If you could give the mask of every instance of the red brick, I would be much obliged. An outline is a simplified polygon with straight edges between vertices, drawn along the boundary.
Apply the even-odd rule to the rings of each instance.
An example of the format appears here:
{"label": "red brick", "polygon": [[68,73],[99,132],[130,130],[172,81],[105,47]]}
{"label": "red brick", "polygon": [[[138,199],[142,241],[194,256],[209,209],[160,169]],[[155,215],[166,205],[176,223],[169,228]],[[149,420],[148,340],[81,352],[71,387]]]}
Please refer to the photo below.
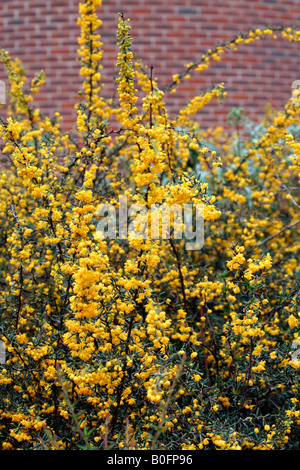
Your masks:
{"label": "red brick", "polygon": [[[116,0],[103,0],[103,6],[97,10],[104,21],[100,31],[104,45],[103,70],[105,93],[110,94],[114,88],[113,79],[117,72],[115,65],[117,56],[116,37],[116,28],[118,20],[118,11],[123,10],[125,17],[131,18],[133,49],[146,65],[153,65],[159,84],[163,86],[171,81],[172,74],[182,72],[186,63],[200,58],[205,50],[213,47],[217,41],[229,40],[239,32],[267,23],[293,25],[300,29],[300,9],[299,0],[238,0],[213,0],[209,3],[202,0],[127,0],[123,2]],[[77,40],[80,28],[77,24],[78,0],[53,0],[47,3],[36,0],[11,0],[1,2],[1,46],[8,50],[12,57],[19,57],[23,61],[29,77],[42,68],[46,71],[47,82],[36,99],[42,110],[51,114],[56,110],[62,111],[65,125],[70,127],[75,116],[73,99],[77,99],[77,92],[81,87],[82,79],[79,75],[80,62],[76,60]],[[213,84],[223,81],[229,88],[228,96],[221,108],[212,103],[199,114],[199,122],[204,125],[226,124],[226,116],[233,105],[243,105],[252,117],[259,118],[266,102],[271,102],[275,108],[282,108],[291,90],[292,81],[300,78],[298,62],[299,43],[294,44],[282,39],[276,41],[266,40],[241,46],[238,52],[226,52],[221,62],[212,62],[211,68],[199,74],[194,72],[190,81],[184,81],[175,95],[166,95],[169,114],[175,114],[190,99]],[[1,79],[5,79],[4,70],[0,63]]]}

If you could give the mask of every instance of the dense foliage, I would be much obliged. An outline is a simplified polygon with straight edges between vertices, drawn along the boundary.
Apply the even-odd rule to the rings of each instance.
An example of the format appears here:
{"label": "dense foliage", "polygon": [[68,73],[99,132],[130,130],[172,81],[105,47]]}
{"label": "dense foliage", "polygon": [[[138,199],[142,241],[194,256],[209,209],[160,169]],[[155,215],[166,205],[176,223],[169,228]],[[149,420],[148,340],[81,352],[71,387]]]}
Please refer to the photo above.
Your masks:
{"label": "dense foliage", "polygon": [[[183,73],[175,75],[165,91],[160,90],[151,70],[135,59],[132,51],[129,21],[120,15],[117,37],[119,43],[117,101],[104,98],[101,79],[102,44],[98,30],[101,23],[95,12],[101,0],[86,0],[80,4],[80,55],[83,86],[77,109],[76,133],[63,131],[58,113],[50,119],[32,105],[33,97],[46,79],[41,71],[28,86],[23,65],[2,49],[1,56],[10,81],[9,117],[1,122],[2,151],[7,161],[0,175],[0,337],[6,349],[6,362],[0,365],[0,441],[3,449],[118,449],[298,449],[300,436],[299,373],[297,356],[290,355],[299,335],[299,188],[300,145],[297,141],[300,104],[296,89],[281,112],[270,111],[261,123],[253,125],[239,108],[229,114],[230,132],[220,128],[203,130],[197,122],[197,113],[211,100],[227,96],[222,83],[192,99],[174,118],[169,118],[164,101],[165,93],[174,93],[182,80],[207,68],[212,60],[219,60],[225,52],[261,38],[282,36],[292,41],[300,41],[300,32],[285,27],[254,29],[208,51],[199,61],[187,65]],[[204,208],[205,242],[200,250],[186,250],[184,238],[106,238],[97,231],[99,203],[107,203],[118,209],[120,195],[127,197],[129,204],[138,203],[145,207],[188,203]]]}

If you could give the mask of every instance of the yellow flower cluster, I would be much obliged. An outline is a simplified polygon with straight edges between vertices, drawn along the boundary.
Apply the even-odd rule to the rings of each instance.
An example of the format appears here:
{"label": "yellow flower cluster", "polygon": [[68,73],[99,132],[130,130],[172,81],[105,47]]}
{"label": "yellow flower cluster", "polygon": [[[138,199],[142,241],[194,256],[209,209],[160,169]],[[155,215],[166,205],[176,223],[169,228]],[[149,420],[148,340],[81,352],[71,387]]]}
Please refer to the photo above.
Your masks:
{"label": "yellow flower cluster", "polygon": [[257,41],[270,36],[276,41],[279,32],[283,38],[286,38],[290,41],[300,41],[300,36],[299,31],[297,31],[293,28],[281,26],[270,27],[266,26],[265,28],[257,28],[250,30],[246,33],[242,34],[238,34],[235,38],[228,42],[224,41],[222,45],[217,45],[214,49],[210,49],[202,55],[201,60],[186,64],[186,68],[184,72],[180,74],[174,74],[172,78],[173,80],[169,87],[171,89],[180,84],[182,78],[187,79],[191,78],[191,71],[196,70],[194,71],[201,72],[209,68],[211,61],[220,61],[224,53],[228,50],[237,51],[239,46],[243,44],[249,44],[254,41]]}
{"label": "yellow flower cluster", "polygon": [[[97,15],[100,0],[87,0],[79,3],[79,51],[83,87],[77,104],[76,137],[61,129],[58,112],[51,119],[33,108],[32,96],[46,80],[42,71],[32,80],[29,92],[24,91],[26,75],[20,61],[13,61],[4,50],[0,54],[10,80],[10,104],[8,120],[0,122],[0,132],[7,163],[0,173],[0,340],[5,352],[5,363],[0,363],[0,446],[4,449],[99,449],[256,450],[297,448],[300,419],[297,349],[299,338],[299,175],[300,148],[295,136],[300,124],[300,104],[293,94],[282,111],[272,111],[265,120],[241,133],[243,115],[236,109],[230,114],[233,130],[203,129],[192,117],[213,99],[227,96],[222,83],[193,98],[173,119],[169,118],[165,102],[167,93],[193,72],[208,68],[211,60],[220,60],[225,50],[279,34],[291,41],[299,41],[300,33],[287,27],[255,29],[205,53],[199,62],[190,62],[183,73],[174,75],[172,84],[163,93],[151,70],[134,58],[129,22],[120,14],[118,26],[117,102],[103,97],[101,75],[102,44],[97,29],[102,25]],[[99,231],[99,208],[104,204],[111,210],[115,237]],[[198,228],[197,209],[202,214],[205,236],[203,245],[191,250],[185,246]],[[185,217],[175,220],[175,212],[170,213],[169,227],[159,216],[163,206],[175,208]],[[134,229],[148,224],[157,236],[134,237]],[[121,215],[121,196],[126,197],[128,213]],[[125,217],[129,233],[121,232]],[[158,215],[155,227],[150,216]],[[135,203],[141,216],[135,217]]]}

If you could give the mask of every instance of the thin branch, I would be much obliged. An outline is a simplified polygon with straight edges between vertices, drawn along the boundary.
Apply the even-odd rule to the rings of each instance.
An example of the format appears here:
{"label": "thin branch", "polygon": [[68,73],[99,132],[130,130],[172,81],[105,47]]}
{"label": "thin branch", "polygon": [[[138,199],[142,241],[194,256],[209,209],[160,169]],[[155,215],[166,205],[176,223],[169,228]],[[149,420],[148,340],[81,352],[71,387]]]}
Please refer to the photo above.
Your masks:
{"label": "thin branch", "polygon": [[254,249],[259,247],[267,243],[271,240],[285,231],[299,224],[300,223],[300,219],[298,219],[298,220],[288,225],[287,225],[280,230],[274,234],[269,236],[259,243],[253,246],[248,252],[249,253],[251,253]]}
{"label": "thin branch", "polygon": [[[18,328],[19,318],[21,310],[22,304],[23,284],[24,280],[23,275],[23,268],[22,263],[20,263],[19,272],[19,278],[20,284],[19,288],[18,301],[16,317],[16,329]],[[14,217],[17,222],[19,230],[22,250],[24,246],[23,235],[22,227],[19,219],[15,211],[14,205],[12,203],[11,205],[11,209]]]}
{"label": "thin branch", "polygon": [[[150,70],[150,75],[149,80],[150,78],[151,92],[151,97],[153,94],[153,65],[151,65]],[[150,128],[154,127],[153,126],[153,115],[152,106],[152,102],[151,100],[149,108],[150,122]]]}
{"label": "thin branch", "polygon": [[159,424],[158,423],[157,431],[155,435],[152,443],[151,450],[154,450],[158,439],[162,431],[164,422],[166,417],[166,414],[170,404],[172,396],[173,396],[174,389],[177,382],[182,373],[184,364],[185,361],[187,356],[185,352],[182,358],[182,360],[177,369],[176,375],[171,386],[168,396],[168,398],[164,406]]}
{"label": "thin branch", "polygon": [[169,240],[173,251],[175,255],[177,263],[178,270],[180,279],[182,295],[183,295],[184,306],[186,313],[188,313],[187,302],[185,291],[184,279],[182,273],[180,259],[178,252],[171,238]]}

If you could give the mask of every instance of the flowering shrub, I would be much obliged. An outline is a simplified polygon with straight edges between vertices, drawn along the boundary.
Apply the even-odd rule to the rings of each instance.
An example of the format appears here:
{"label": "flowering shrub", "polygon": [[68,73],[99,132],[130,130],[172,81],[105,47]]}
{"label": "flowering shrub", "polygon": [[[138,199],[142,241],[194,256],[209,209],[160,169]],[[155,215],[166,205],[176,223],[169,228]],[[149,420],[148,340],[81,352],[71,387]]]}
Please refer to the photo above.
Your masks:
{"label": "flowering shrub", "polygon": [[[80,4],[80,55],[83,86],[77,109],[76,135],[61,130],[59,113],[51,119],[32,106],[33,96],[45,82],[44,72],[39,73],[26,89],[26,75],[21,63],[2,50],[1,55],[10,83],[10,104],[8,120],[1,122],[1,134],[9,167],[0,172],[0,259],[1,281],[0,304],[0,337],[6,348],[6,362],[0,365],[0,441],[3,449],[226,449],[292,449],[298,447],[300,418],[298,361],[291,356],[293,342],[299,339],[299,181],[300,145],[297,141],[300,105],[296,88],[282,112],[271,111],[261,124],[251,124],[241,110],[234,108],[228,117],[233,129],[201,129],[194,116],[212,99],[223,99],[226,94],[222,83],[191,100],[173,119],[168,116],[163,94],[175,91],[181,80],[208,67],[211,60],[219,60],[227,49],[278,34],[292,41],[300,41],[300,32],[284,27],[255,29],[209,51],[197,62],[188,64],[182,74],[175,75],[164,93],[152,75],[132,53],[129,21],[120,15],[117,37],[119,46],[117,90],[118,102],[104,98],[101,83],[101,45],[96,10],[101,0],[86,0]],[[119,195],[143,206],[190,203],[204,207],[205,241],[201,250],[185,250],[185,239],[106,238],[97,231],[97,206],[106,202],[118,209]]]}

